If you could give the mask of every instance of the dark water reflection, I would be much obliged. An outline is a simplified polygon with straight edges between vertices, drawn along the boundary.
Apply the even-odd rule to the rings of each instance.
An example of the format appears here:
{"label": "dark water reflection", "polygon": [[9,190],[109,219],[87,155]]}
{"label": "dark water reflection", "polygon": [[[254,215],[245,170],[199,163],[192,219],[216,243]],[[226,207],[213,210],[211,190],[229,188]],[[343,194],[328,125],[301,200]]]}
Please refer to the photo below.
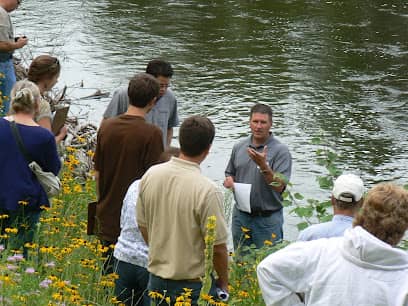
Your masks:
{"label": "dark water reflection", "polygon": [[[295,189],[309,196],[326,197],[326,193],[318,191],[314,177],[325,170],[314,164],[314,146],[309,143],[312,136],[321,135],[340,154],[343,169],[360,173],[369,184],[384,180],[395,180],[406,183],[408,159],[407,123],[408,77],[408,5],[406,1],[199,1],[126,1],[122,0],[82,1],[46,1],[24,0],[21,9],[14,14],[17,30],[31,38],[30,51],[36,54],[47,51],[55,53],[64,59],[63,73],[58,86],[68,84],[73,97],[85,96],[95,88],[111,91],[119,85],[127,83],[127,78],[136,72],[141,71],[152,57],[164,57],[173,63],[176,72],[172,86],[179,100],[181,118],[197,113],[208,115],[216,124],[217,136],[211,156],[204,165],[205,174],[220,182],[233,142],[248,133],[247,120],[248,109],[255,101],[270,104],[275,112],[274,131],[292,150],[295,164],[293,179]],[[96,100],[81,100],[77,102],[77,111],[98,123],[109,99]],[[83,79],[85,90],[76,86]]]}

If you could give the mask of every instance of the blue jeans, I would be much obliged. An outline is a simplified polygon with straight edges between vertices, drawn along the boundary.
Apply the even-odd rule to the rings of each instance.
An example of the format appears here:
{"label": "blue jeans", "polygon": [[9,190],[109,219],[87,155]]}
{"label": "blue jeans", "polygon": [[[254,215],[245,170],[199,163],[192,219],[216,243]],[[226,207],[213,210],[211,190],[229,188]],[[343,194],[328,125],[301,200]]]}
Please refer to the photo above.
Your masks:
{"label": "blue jeans", "polygon": [[[178,280],[172,280],[164,279],[160,277],[150,274],[149,283],[148,287],[150,291],[157,292],[165,295],[165,297],[170,297],[171,301],[170,305],[172,306],[176,303],[176,298],[180,296],[185,292],[183,288],[193,289],[190,298],[192,299],[191,304],[192,306],[196,306],[199,296],[202,285],[200,281],[194,282],[196,281]],[[160,300],[156,299],[156,305],[168,305],[164,299]]]}
{"label": "blue jeans", "polygon": [[0,209],[0,214],[6,214],[10,217],[0,220],[1,224],[1,233],[4,234],[6,228],[17,228],[18,230],[17,234],[7,234],[11,237],[3,241],[9,249],[19,249],[23,248],[23,254],[26,259],[27,257],[27,248],[24,247],[25,244],[33,241],[37,223],[38,223],[41,214],[41,210],[30,210],[23,207],[19,207],[19,209],[15,211],[11,211]]}
{"label": "blue jeans", "polygon": [[[261,248],[266,240],[273,242],[278,241],[283,239],[283,210],[281,209],[273,213],[269,216],[252,216],[235,208],[234,206],[232,218],[232,232],[234,248],[236,252],[239,247],[252,245],[250,244],[255,244],[256,248]],[[248,232],[244,232],[242,228],[248,229]]]}
{"label": "blue jeans", "polygon": [[149,279],[149,273],[146,268],[136,265],[121,261],[114,258],[114,272],[118,274],[119,278],[115,280],[115,288],[114,293],[118,300],[128,306],[150,306],[150,299],[148,296],[148,292],[147,288]]}
{"label": "blue jeans", "polygon": [[4,62],[0,62],[0,72],[2,75],[0,78],[0,90],[3,101],[2,107],[0,107],[0,116],[3,116],[7,114],[9,110],[10,104],[10,94],[13,87],[16,81],[16,79],[14,67],[12,59],[11,59]]}
{"label": "blue jeans", "polygon": [[[174,280],[164,279],[160,277],[150,273],[148,288],[150,292],[157,292],[163,294],[165,298],[170,297],[171,301],[169,305],[164,299],[160,299],[156,298],[154,301],[156,305],[169,306],[167,305],[173,306],[175,305],[177,297],[182,296],[185,291],[183,288],[187,288],[192,290],[190,298],[191,300],[191,306],[197,306],[200,293],[202,286],[201,281],[178,280]],[[214,297],[216,297],[216,285],[214,278],[212,278],[212,282],[209,294]],[[216,298],[213,299],[217,301]]]}

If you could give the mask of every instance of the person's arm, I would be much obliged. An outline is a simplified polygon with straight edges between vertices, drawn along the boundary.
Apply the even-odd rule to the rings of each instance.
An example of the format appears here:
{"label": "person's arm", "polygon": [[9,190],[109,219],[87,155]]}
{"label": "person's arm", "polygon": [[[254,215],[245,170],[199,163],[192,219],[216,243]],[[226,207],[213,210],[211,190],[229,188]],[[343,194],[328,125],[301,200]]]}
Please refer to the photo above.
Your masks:
{"label": "person's arm", "polygon": [[103,129],[104,125],[101,125],[97,133],[97,140],[96,145],[95,152],[92,158],[94,169],[95,180],[96,186],[96,193],[97,199],[99,202],[100,198],[100,187],[99,189],[100,183],[100,175],[101,163],[101,159],[103,156],[103,152],[101,149],[101,132]]}
{"label": "person's arm", "polygon": [[143,177],[139,184],[139,192],[136,205],[136,222],[144,240],[147,246],[149,243],[148,236],[148,232],[146,220],[145,209],[143,199],[142,201],[143,195]]}
{"label": "person's arm", "polygon": [[3,52],[11,52],[17,49],[19,49],[25,46],[28,42],[28,38],[24,37],[19,37],[17,41],[16,42],[10,41],[0,41],[0,51]]}
{"label": "person's arm", "polygon": [[[50,139],[47,146],[45,156],[45,162],[46,166],[42,168],[45,171],[49,171],[53,173],[54,175],[58,175],[59,172],[61,168],[61,161],[58,155],[58,151],[57,150],[55,141],[52,139]],[[51,138],[51,134],[49,137]]]}
{"label": "person's arm", "polygon": [[234,177],[232,176],[227,176],[224,181],[223,184],[224,187],[228,189],[233,189],[234,185]]}
{"label": "person's arm", "polygon": [[173,128],[168,128],[167,131],[167,138],[166,143],[167,147],[170,147],[173,135]]}
{"label": "person's arm", "polygon": [[127,87],[125,88],[120,88],[114,91],[112,98],[103,115],[103,119],[102,122],[106,119],[113,117],[115,117],[126,112],[127,111],[129,102],[127,92]]}
{"label": "person's arm", "polygon": [[149,245],[148,240],[148,232],[146,227],[142,226],[141,227],[139,223],[138,226],[143,238],[145,241],[146,245]]}
{"label": "person's arm", "polygon": [[267,153],[267,147],[266,145],[261,153],[257,151],[252,148],[248,148],[247,151],[250,158],[258,165],[259,169],[263,176],[267,184],[271,186],[271,188],[278,192],[283,192],[286,186],[286,182],[280,177],[276,175],[269,165],[266,159]]}
{"label": "person's arm", "polygon": [[66,125],[64,125],[55,137],[56,144],[57,143],[59,143],[64,139],[68,132],[68,129]]}
{"label": "person's arm", "polygon": [[227,246],[224,242],[223,244],[214,245],[213,256],[213,262],[214,268],[217,273],[218,277],[217,282],[217,286],[227,292],[228,292],[228,253]]}
{"label": "person's arm", "polygon": [[155,128],[155,132],[153,134],[149,143],[146,147],[146,151],[145,155],[146,159],[144,160],[145,170],[146,171],[153,165],[157,164],[160,160],[161,155],[164,151],[162,134],[161,130],[157,127],[153,127]]}
{"label": "person's arm", "polygon": [[[36,122],[42,127],[52,132],[52,119],[50,104],[44,99],[42,98],[40,102],[38,115],[36,117]],[[57,144],[61,142],[65,137],[67,134],[68,130],[66,126],[64,125],[61,129],[57,135],[55,135],[55,140]]]}
{"label": "person's arm", "polygon": [[50,131],[51,131],[51,118],[49,117],[43,117],[37,121],[38,125],[39,125],[44,128],[45,128]]}
{"label": "person's arm", "polygon": [[226,175],[223,185],[224,187],[229,189],[233,189],[235,180],[235,172],[236,172],[234,164],[235,154],[235,148],[233,148],[228,164],[225,171],[225,177]]}
{"label": "person's arm", "polygon": [[258,281],[266,306],[293,306],[304,305],[298,293],[302,294],[308,292],[313,285],[313,281],[316,277],[315,275],[320,257],[325,255],[321,253],[323,247],[327,242],[318,240],[309,242],[299,242],[291,244],[283,249],[271,254],[261,261],[257,268],[257,273]]}
{"label": "person's arm", "polygon": [[96,192],[97,198],[99,201],[100,196],[99,191],[99,171],[95,170],[95,178]]}

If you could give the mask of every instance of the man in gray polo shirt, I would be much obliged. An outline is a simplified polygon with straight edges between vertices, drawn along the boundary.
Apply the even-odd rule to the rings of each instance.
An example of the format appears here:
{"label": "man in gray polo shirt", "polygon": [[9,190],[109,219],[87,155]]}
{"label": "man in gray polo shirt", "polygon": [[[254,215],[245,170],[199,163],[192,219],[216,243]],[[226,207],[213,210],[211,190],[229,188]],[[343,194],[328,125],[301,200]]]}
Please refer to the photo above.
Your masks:
{"label": "man in gray polo shirt", "polygon": [[263,247],[265,241],[277,241],[283,239],[283,229],[282,194],[290,178],[292,165],[292,158],[287,146],[279,142],[270,131],[272,124],[272,110],[269,106],[262,104],[256,104],[250,110],[250,123],[251,135],[234,145],[228,165],[225,171],[224,187],[234,189],[235,199],[237,200],[236,190],[240,186],[234,186],[234,183],[243,183],[250,188],[249,204],[250,209],[245,211],[235,205],[232,218],[232,233],[235,252],[240,246],[255,244],[257,248]]}
{"label": "man in gray polo shirt", "polygon": [[[159,59],[154,59],[149,62],[146,68],[146,73],[154,76],[159,81],[160,87],[159,97],[153,109],[147,114],[145,118],[147,122],[156,125],[161,129],[163,136],[163,144],[165,148],[170,146],[173,135],[173,128],[179,124],[177,109],[177,101],[172,91],[168,88],[170,85],[170,80],[173,75],[173,70],[169,62]],[[114,93],[111,101],[103,115],[104,119],[117,116],[127,111],[129,100],[128,101],[127,87],[117,89]]]}

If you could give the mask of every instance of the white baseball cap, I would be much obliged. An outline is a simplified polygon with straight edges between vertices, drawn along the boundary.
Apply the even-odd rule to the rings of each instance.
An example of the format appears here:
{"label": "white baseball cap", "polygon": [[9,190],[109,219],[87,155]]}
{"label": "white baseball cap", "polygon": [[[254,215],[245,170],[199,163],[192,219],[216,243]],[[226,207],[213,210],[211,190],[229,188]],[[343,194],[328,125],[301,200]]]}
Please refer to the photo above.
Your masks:
{"label": "white baseball cap", "polygon": [[336,199],[341,201],[350,203],[359,201],[362,197],[364,193],[364,184],[361,178],[353,174],[343,174],[338,177],[334,183],[332,194]]}

